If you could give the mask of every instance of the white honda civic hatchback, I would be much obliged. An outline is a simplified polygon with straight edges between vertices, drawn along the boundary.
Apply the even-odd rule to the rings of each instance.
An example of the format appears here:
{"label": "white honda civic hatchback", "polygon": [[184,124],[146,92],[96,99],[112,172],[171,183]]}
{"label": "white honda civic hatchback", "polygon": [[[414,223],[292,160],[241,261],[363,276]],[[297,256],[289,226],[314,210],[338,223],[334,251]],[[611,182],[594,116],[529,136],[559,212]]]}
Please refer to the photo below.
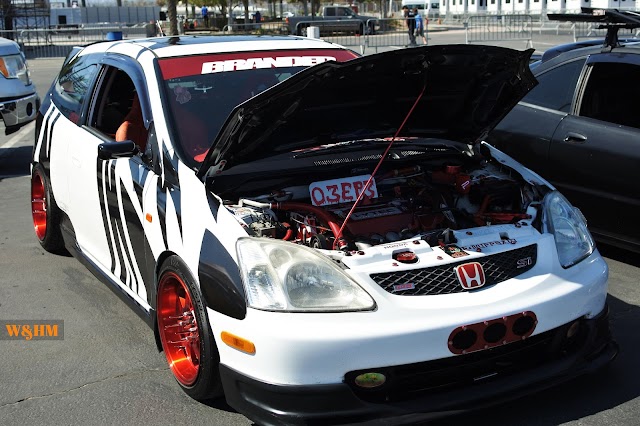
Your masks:
{"label": "white honda civic hatchback", "polygon": [[608,268],[595,247],[582,215],[544,179],[482,141],[491,129],[537,83],[528,68],[529,52],[483,46],[429,46],[361,57],[337,45],[299,37],[177,37],[97,43],[71,53],[40,108],[32,168],[32,204],[34,229],[42,246],[53,253],[67,249],[134,308],[154,331],[178,384],[196,400],[225,396],[230,405],[258,424],[332,424],[385,418],[426,419],[452,410],[469,409],[537,391],[606,365],[618,350],[610,335],[606,302]]}

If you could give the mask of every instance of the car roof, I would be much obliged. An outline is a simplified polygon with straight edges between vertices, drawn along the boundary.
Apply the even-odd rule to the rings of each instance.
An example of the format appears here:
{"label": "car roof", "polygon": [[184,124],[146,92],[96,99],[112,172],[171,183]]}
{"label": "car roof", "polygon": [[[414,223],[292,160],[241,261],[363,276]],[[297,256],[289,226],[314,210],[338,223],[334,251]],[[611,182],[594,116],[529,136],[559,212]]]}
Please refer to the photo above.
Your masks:
{"label": "car roof", "polygon": [[[581,40],[576,42],[558,45],[546,50],[542,55],[541,62],[546,62],[558,56],[567,52],[576,51],[580,52],[578,56],[582,55],[586,52],[590,53],[599,52],[602,50],[604,43],[604,39],[589,39],[585,40]],[[621,46],[614,48],[617,51],[625,47],[637,48],[640,43],[640,39],[620,39]]]}
{"label": "car roof", "polygon": [[326,48],[345,49],[340,45],[320,40],[303,37],[285,36],[261,36],[232,35],[228,36],[183,36],[161,37],[95,43],[86,47],[82,54],[104,52],[128,53],[135,58],[135,52],[142,50],[151,50],[157,58],[165,58],[216,53],[273,50],[328,49]]}
{"label": "car roof", "polygon": [[[557,65],[576,58],[602,53],[612,52],[615,53],[640,54],[640,39],[639,42],[629,43],[613,49],[603,48],[602,44],[598,43],[584,47],[584,43],[580,43],[581,45],[574,43],[559,46],[561,49],[545,57],[544,55],[540,62],[534,63],[532,69],[536,76],[541,72]],[[575,45],[572,50],[569,46]],[[601,39],[597,41],[603,41]]]}

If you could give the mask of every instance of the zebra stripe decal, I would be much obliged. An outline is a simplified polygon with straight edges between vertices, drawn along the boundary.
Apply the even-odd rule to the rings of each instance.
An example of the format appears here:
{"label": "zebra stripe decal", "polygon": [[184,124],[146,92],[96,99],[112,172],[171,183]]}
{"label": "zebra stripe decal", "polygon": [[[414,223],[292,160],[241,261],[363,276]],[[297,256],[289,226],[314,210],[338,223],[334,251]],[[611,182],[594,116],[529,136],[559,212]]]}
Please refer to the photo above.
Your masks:
{"label": "zebra stripe decal", "polygon": [[[52,105],[47,111],[43,119],[43,128],[40,132],[34,150],[33,161],[40,162],[48,162],[50,157],[53,126],[62,114]],[[44,150],[42,149],[44,144]]]}
{"label": "zebra stripe decal", "polygon": [[[152,281],[146,272],[145,259],[145,244],[148,245],[145,238],[142,225],[142,190],[136,189],[136,183],[132,178],[133,173],[126,175],[118,173],[117,160],[97,160],[97,168],[99,199],[105,233],[108,242],[110,255],[110,271],[115,276],[127,287],[140,296],[143,300],[147,300],[147,289],[145,282],[149,285]],[[125,185],[125,179],[134,185],[133,198]],[[148,174],[144,173],[141,177],[143,178],[142,187]],[[126,167],[130,171],[134,171]]]}

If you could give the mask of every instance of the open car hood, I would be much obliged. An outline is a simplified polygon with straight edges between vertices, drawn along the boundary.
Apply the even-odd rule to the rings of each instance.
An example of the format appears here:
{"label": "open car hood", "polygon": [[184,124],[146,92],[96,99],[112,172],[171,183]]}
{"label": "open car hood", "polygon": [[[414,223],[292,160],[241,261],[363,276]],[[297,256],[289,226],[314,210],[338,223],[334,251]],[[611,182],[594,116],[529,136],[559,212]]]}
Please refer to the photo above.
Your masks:
{"label": "open car hood", "polygon": [[310,67],[236,107],[223,125],[198,173],[202,178],[213,165],[216,170],[282,153],[348,140],[393,136],[401,125],[424,87],[424,93],[398,136],[436,138],[472,144],[481,141],[537,82],[529,68],[529,58],[534,50],[520,51],[500,47],[465,45],[442,45],[397,50],[358,58],[344,63],[328,62]]}

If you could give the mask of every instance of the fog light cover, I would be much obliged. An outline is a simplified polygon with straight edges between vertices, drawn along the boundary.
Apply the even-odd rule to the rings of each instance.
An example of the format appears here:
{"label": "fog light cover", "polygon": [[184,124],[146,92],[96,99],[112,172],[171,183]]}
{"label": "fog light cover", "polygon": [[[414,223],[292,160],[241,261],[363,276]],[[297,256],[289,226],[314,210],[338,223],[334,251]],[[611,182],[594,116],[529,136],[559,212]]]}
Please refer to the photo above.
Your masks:
{"label": "fog light cover", "polygon": [[386,382],[386,377],[381,373],[370,372],[361,374],[356,377],[354,381],[357,386],[363,388],[373,388],[378,387],[382,385]]}

